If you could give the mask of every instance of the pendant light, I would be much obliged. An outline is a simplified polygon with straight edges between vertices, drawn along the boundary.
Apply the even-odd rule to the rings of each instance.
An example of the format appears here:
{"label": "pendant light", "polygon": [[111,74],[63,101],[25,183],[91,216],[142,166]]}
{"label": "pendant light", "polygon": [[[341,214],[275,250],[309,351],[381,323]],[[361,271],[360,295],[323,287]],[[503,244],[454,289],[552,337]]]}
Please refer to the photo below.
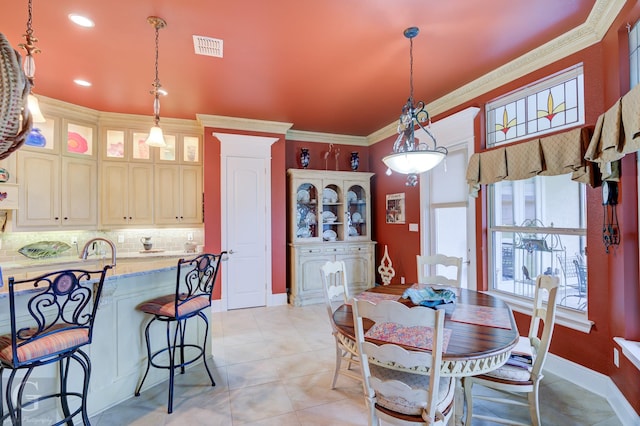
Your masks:
{"label": "pendant light", "polygon": [[159,30],[166,27],[166,21],[161,18],[153,16],[147,17],[147,22],[153,26],[155,30],[155,79],[153,85],[153,89],[150,93],[154,96],[154,126],[150,129],[148,138],[145,142],[148,146],[161,147],[165,147],[166,145],[162,130],[159,125],[160,115],[159,117],[160,107],[159,93],[161,86],[158,75],[158,62],[159,40]]}
{"label": "pendant light", "polygon": [[29,81],[31,88],[28,97],[28,107],[34,123],[42,123],[46,121],[40,110],[38,99],[34,96],[33,91],[35,76],[35,65],[34,54],[42,52],[34,44],[39,40],[33,35],[32,22],[32,0],[28,0],[28,16],[26,33],[22,35],[25,39],[25,42],[18,45],[27,52],[24,62],[24,71],[26,76]]}
{"label": "pendant light", "polygon": [[[409,27],[404,32],[404,36],[410,40],[410,95],[407,102],[403,107],[398,126],[398,136],[393,146],[393,153],[385,156],[382,160],[388,168],[387,175],[391,175],[391,170],[403,174],[408,174],[406,186],[415,186],[418,181],[417,175],[436,167],[448,154],[447,148],[437,145],[435,138],[428,128],[431,122],[423,101],[419,101],[414,105],[413,90],[413,38],[417,36],[419,32],[418,27]],[[423,130],[432,143],[416,140],[415,133],[416,127]],[[422,123],[427,123],[427,127]]]}

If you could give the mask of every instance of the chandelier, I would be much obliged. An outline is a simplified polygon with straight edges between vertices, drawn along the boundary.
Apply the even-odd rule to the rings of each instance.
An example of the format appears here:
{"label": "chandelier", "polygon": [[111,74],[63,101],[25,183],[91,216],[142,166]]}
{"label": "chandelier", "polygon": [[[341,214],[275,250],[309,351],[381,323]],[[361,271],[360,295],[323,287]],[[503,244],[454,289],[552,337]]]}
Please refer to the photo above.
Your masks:
{"label": "chandelier", "polygon": [[[406,103],[403,107],[398,126],[398,136],[393,146],[393,153],[385,156],[382,160],[388,168],[387,175],[391,175],[391,171],[408,175],[406,186],[415,186],[418,181],[417,175],[435,167],[445,158],[448,152],[446,148],[438,145],[435,138],[429,129],[431,122],[430,117],[425,108],[425,104],[422,100],[414,104],[413,91],[413,38],[419,34],[419,27],[409,27],[404,32],[404,36],[410,40],[410,95]],[[424,132],[428,139],[426,142],[416,138],[416,126]]]}
{"label": "chandelier", "polygon": [[35,74],[35,60],[33,54],[40,53],[40,49],[34,44],[39,40],[33,35],[32,22],[32,0],[28,0],[28,16],[26,33],[22,36],[25,38],[25,42],[18,45],[26,51],[23,69],[31,87],[28,97],[27,104],[32,117],[32,121],[36,123],[42,123],[46,121],[40,110],[38,99],[37,99],[31,90],[34,86]]}
{"label": "chandelier", "polygon": [[165,147],[166,145],[162,130],[159,125],[160,115],[159,117],[160,105],[159,95],[161,86],[158,75],[158,62],[159,30],[166,27],[166,21],[161,18],[153,16],[147,17],[147,22],[153,26],[155,30],[155,79],[152,85],[154,89],[150,92],[154,97],[154,126],[150,129],[148,138],[146,139],[145,144],[149,146],[160,147]]}

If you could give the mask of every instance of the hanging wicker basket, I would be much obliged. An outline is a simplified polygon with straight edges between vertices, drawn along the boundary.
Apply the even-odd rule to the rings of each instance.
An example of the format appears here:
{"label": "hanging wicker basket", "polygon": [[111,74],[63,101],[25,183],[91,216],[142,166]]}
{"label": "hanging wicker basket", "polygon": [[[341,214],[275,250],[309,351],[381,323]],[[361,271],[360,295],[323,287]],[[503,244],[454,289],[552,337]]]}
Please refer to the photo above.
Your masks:
{"label": "hanging wicker basket", "polygon": [[30,84],[24,73],[21,64],[21,56],[16,50],[12,48],[5,36],[0,32],[0,159],[6,158],[23,144],[31,129],[32,123],[32,118],[27,106],[27,101],[30,90]]}

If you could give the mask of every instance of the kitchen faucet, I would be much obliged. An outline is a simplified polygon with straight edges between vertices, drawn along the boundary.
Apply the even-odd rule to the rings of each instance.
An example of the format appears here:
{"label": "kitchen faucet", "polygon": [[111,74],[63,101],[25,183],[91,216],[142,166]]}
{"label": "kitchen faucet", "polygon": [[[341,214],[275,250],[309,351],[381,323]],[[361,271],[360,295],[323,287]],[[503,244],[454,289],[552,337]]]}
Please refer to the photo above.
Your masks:
{"label": "kitchen faucet", "polygon": [[90,245],[99,241],[103,241],[107,243],[111,247],[112,253],[112,257],[111,262],[112,266],[116,266],[116,247],[114,243],[110,240],[105,238],[100,237],[96,237],[89,240],[85,245],[80,256],[81,259],[86,260],[88,256],[88,253]]}

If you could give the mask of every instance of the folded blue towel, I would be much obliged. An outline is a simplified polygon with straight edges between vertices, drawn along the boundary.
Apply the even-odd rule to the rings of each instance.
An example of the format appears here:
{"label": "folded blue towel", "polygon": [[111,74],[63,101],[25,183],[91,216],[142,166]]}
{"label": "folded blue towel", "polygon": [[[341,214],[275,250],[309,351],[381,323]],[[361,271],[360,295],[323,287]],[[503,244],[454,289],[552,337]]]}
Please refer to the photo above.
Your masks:
{"label": "folded blue towel", "polygon": [[441,304],[454,303],[456,298],[456,294],[454,291],[447,289],[435,289],[428,287],[419,290],[410,288],[403,293],[402,297],[411,299],[412,303],[416,305],[420,305],[430,307],[434,307]]}

